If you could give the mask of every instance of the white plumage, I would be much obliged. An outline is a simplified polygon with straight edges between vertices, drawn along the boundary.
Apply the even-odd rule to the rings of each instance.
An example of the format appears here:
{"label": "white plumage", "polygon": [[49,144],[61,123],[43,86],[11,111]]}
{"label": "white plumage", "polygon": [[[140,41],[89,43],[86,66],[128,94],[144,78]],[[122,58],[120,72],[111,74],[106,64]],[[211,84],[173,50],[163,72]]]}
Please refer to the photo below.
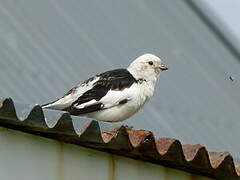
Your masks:
{"label": "white plumage", "polygon": [[70,112],[70,114],[90,117],[99,120],[113,122],[125,120],[137,112],[149,99],[153,95],[156,82],[160,72],[168,69],[162,62],[160,58],[151,54],[144,54],[133,61],[127,69],[117,69],[100,74],[93,77],[73,88],[65,95],[61,98],[51,103],[42,106],[43,108],[47,108],[59,110],[64,110]]}

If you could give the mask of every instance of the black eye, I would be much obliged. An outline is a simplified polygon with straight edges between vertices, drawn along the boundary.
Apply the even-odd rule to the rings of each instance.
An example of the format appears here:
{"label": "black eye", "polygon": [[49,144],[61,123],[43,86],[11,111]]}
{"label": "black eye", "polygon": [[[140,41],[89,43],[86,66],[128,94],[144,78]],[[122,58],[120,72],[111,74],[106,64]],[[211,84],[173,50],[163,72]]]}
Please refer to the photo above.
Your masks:
{"label": "black eye", "polygon": [[149,65],[153,65],[153,62],[151,61],[148,62]]}

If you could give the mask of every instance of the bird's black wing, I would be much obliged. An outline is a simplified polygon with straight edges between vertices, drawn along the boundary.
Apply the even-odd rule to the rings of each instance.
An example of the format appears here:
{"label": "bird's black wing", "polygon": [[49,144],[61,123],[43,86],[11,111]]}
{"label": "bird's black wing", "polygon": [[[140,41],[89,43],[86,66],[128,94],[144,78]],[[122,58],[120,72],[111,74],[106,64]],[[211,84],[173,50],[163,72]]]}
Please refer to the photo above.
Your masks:
{"label": "bird's black wing", "polygon": [[[72,105],[68,108],[65,109],[74,115],[78,115],[92,112],[100,110],[104,108],[104,104],[102,104],[99,100],[106,95],[109,90],[117,90],[121,91],[125,89],[125,88],[129,88],[132,84],[137,82],[137,81],[127,69],[115,69],[117,70],[108,71],[98,75],[96,76],[100,79],[94,83],[92,88],[84,93],[74,102],[73,101]],[[80,105],[91,101],[95,100],[91,105],[91,103],[86,106],[82,108],[76,108]]]}

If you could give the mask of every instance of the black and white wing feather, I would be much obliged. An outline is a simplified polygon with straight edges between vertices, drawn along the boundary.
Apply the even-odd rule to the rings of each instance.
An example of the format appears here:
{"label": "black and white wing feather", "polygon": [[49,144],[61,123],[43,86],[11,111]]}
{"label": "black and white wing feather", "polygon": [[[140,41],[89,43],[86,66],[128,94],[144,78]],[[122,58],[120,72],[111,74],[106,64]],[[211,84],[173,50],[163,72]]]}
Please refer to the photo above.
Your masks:
{"label": "black and white wing feather", "polygon": [[93,112],[112,107],[117,105],[126,103],[129,99],[131,95],[125,90],[130,87],[135,83],[137,83],[137,81],[127,69],[115,69],[117,70],[108,71],[101,74],[95,76],[89,79],[80,85],[72,89],[64,96],[58,100],[52,103],[46,104],[48,105],[43,105],[43,108],[48,108],[68,111],[71,114],[75,115],[79,115]]}

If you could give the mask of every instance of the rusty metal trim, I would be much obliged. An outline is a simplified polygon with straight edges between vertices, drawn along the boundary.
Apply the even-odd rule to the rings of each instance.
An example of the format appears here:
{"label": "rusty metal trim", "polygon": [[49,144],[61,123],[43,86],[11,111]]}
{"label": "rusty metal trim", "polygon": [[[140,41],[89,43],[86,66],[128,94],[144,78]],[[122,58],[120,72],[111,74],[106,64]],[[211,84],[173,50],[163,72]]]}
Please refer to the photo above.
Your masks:
{"label": "rusty metal trim", "polygon": [[29,133],[66,142],[116,154],[146,161],[178,169],[224,180],[235,179],[240,179],[240,164],[234,164],[232,156],[228,153],[224,152],[208,152],[204,146],[198,144],[194,145],[182,145],[179,140],[168,138],[155,138],[152,132],[143,130],[128,130],[123,126],[105,132],[101,131],[100,124],[104,124],[104,122],[98,122],[94,120],[83,120],[79,118],[82,122],[79,133],[74,128],[73,119],[68,113],[56,111],[58,114],[55,125],[51,127],[47,124],[45,112],[39,105],[33,106],[25,116],[18,113],[19,109],[14,106],[14,102],[10,97],[1,101],[0,102],[0,124],[1,126]]}

